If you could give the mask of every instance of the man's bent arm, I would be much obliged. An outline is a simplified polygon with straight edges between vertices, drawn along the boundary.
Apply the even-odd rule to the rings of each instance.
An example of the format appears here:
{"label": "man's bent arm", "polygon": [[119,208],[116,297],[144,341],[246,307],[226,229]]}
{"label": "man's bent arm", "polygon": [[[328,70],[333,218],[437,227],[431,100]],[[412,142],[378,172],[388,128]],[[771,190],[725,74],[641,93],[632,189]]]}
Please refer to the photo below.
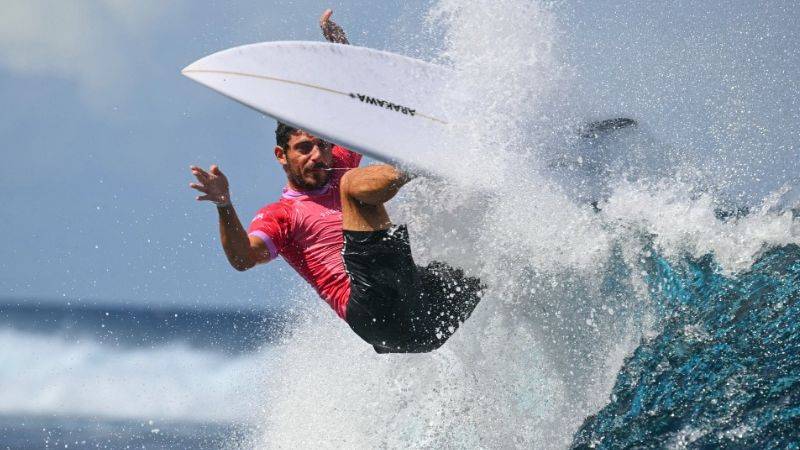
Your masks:
{"label": "man's bent arm", "polygon": [[269,251],[263,241],[256,237],[250,237],[245,230],[240,221],[233,206],[229,205],[218,207],[220,237],[223,248],[227,258],[232,267],[239,271],[244,271],[253,267],[257,264],[269,260]]}

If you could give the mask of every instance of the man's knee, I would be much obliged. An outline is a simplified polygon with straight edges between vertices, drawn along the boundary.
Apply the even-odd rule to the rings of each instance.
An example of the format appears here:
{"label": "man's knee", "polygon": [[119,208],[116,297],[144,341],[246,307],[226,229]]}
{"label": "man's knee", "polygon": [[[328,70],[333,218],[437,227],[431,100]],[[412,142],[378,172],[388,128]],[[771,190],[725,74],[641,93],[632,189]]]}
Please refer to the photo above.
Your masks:
{"label": "man's knee", "polygon": [[405,179],[403,173],[389,165],[375,165],[349,170],[343,177],[340,183],[340,187],[342,196],[351,199],[364,203],[376,206],[383,203],[393,197],[397,191],[404,183]]}
{"label": "man's knee", "polygon": [[359,186],[376,184],[381,185],[395,185],[401,183],[404,177],[401,171],[390,165],[386,164],[379,164],[363,167],[355,168],[346,172],[342,179],[342,187],[346,184],[353,186]]}
{"label": "man's knee", "polygon": [[351,190],[352,180],[352,173],[359,169],[355,168],[357,169],[352,169],[346,172],[342,177],[340,181],[340,191],[343,197],[348,196]]}

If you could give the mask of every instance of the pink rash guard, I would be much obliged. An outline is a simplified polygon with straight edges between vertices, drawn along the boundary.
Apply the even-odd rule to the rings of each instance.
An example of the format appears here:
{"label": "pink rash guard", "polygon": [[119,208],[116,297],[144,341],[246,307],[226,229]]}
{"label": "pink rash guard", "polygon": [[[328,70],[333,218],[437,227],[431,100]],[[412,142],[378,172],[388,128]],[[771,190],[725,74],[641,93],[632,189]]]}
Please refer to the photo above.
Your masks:
{"label": "pink rash guard", "polygon": [[[248,234],[260,238],[268,247],[271,260],[280,255],[299,273],[336,312],[344,320],[350,293],[350,280],[345,270],[341,254],[343,239],[340,191],[340,181],[346,170],[334,170],[325,186],[313,191],[294,191],[286,186],[279,201],[267,205],[259,210],[249,227]],[[332,148],[333,168],[346,169],[359,167],[361,155],[338,146]]]}

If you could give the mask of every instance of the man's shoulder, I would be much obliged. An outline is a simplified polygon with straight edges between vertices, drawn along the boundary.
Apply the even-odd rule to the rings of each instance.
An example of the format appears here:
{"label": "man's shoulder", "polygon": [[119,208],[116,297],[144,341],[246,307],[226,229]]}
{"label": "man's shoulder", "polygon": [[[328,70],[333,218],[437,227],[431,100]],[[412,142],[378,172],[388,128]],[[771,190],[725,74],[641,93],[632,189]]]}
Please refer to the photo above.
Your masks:
{"label": "man's shoulder", "polygon": [[334,160],[334,167],[349,168],[354,168],[359,166],[362,156],[361,154],[352,151],[346,148],[336,145],[333,146],[332,153]]}
{"label": "man's shoulder", "polygon": [[283,198],[267,204],[261,207],[255,214],[254,221],[268,217],[281,218],[289,216],[292,208],[292,200]]}

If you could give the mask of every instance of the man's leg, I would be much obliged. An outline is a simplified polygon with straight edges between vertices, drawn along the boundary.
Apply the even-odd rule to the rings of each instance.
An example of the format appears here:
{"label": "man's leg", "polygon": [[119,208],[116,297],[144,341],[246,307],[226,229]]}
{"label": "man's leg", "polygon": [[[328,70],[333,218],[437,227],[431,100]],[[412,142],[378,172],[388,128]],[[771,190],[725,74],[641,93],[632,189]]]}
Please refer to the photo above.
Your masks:
{"label": "man's leg", "polygon": [[402,186],[409,181],[409,177],[401,171],[389,165],[373,165],[350,170],[343,177],[341,181],[341,192],[343,223],[343,229],[353,231],[372,231],[388,229],[391,224],[388,214],[383,204],[393,198]]}
{"label": "man's leg", "polygon": [[399,171],[387,164],[353,169],[347,172],[341,180],[340,188],[342,204],[344,244],[342,254],[346,270],[351,280],[351,292],[347,308],[346,319],[351,328],[363,339],[374,346],[378,353],[399,351],[407,345],[408,326],[405,313],[398,312],[398,306],[404,302],[404,296],[413,286],[416,271],[404,227],[398,227],[391,235],[387,231],[392,225],[384,206],[409,179]]}
{"label": "man's leg", "polygon": [[351,294],[347,308],[347,322],[356,333],[372,345],[378,353],[429,352],[441,346],[469,316],[480,299],[481,284],[478,279],[464,276],[463,272],[441,263],[431,263],[427,268],[419,268],[414,264],[405,226],[398,227],[391,233],[378,231],[389,229],[392,225],[384,206],[410,178],[406,175],[388,164],[354,169],[346,173],[341,182],[344,239],[343,256],[346,270],[351,278]]}

